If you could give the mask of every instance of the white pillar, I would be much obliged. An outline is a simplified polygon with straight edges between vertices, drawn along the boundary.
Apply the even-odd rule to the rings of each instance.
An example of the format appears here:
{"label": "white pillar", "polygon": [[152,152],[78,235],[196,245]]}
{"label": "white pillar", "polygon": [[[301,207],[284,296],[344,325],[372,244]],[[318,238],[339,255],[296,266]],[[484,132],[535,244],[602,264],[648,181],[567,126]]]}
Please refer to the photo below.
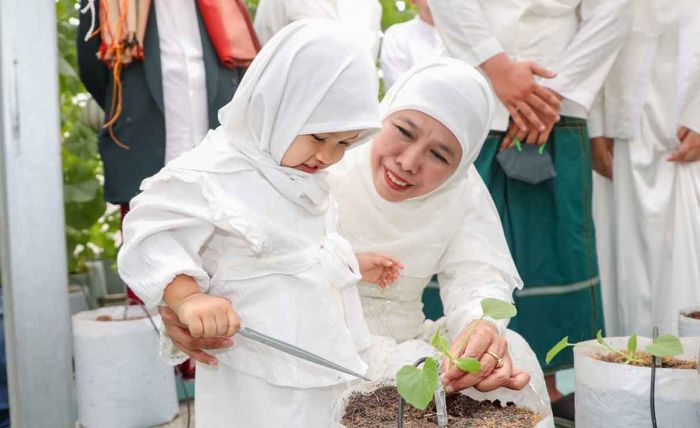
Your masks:
{"label": "white pillar", "polygon": [[69,318],[59,129],[55,0],[0,0],[0,256],[4,302],[7,360],[12,426],[20,428],[75,427],[72,377],[72,350]]}

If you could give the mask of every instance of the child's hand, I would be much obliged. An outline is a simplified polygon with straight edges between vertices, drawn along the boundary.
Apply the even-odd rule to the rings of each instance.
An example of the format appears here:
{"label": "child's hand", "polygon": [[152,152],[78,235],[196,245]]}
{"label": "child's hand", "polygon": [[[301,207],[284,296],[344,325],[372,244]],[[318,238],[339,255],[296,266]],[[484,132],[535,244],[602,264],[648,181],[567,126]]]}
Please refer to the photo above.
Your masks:
{"label": "child's hand", "polygon": [[382,288],[384,288],[396,281],[399,275],[399,271],[404,268],[403,264],[398,260],[394,258],[377,253],[359,253],[355,255],[357,257],[363,281],[369,283],[373,283]]}
{"label": "child's hand", "polygon": [[205,337],[215,337],[232,336],[240,330],[240,319],[233,309],[229,300],[222,297],[212,296],[202,293],[195,293],[184,298],[174,309],[180,321],[188,328],[191,335],[196,338]]}

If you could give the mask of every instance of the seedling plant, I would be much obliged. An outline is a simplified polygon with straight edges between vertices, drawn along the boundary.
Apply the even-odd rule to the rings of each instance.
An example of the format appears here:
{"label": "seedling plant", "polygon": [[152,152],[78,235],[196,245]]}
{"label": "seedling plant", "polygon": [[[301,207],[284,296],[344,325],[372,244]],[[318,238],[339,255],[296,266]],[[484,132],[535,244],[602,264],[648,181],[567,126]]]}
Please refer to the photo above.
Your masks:
{"label": "seedling plant", "polygon": [[[655,357],[665,357],[678,355],[683,353],[683,347],[678,337],[669,334],[657,336],[644,350]],[[628,339],[627,348],[626,350],[617,349],[606,342],[602,335],[602,331],[598,330],[596,338],[599,345],[611,353],[616,354],[624,358],[623,364],[638,365],[643,365],[643,359],[641,353],[637,348],[637,334],[633,335]],[[574,343],[569,343],[568,336],[565,337],[550,349],[547,354],[545,360],[548,365],[554,357],[567,347],[571,347],[577,345]]]}
{"label": "seedling plant", "polygon": [[430,357],[426,358],[421,368],[410,365],[403,366],[397,373],[396,378],[397,389],[402,398],[417,409],[425,410],[433,399],[439,380],[439,367],[438,360],[448,358],[450,368],[454,366],[467,373],[477,373],[482,369],[479,360],[469,357],[457,357],[467,345],[470,337],[479,323],[488,317],[495,320],[507,319],[517,315],[517,310],[513,304],[495,298],[486,298],[481,301],[481,305],[483,314],[476,322],[472,323],[469,331],[457,348],[459,352],[455,354],[450,351],[450,343],[438,330],[431,340],[431,344],[439,353],[436,358]]}

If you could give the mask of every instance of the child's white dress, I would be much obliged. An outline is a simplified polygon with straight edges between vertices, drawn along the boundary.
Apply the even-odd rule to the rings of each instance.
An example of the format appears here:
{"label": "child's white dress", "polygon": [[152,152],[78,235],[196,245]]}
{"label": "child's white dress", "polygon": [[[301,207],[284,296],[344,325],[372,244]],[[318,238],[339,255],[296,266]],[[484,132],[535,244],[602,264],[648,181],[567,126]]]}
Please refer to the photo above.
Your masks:
{"label": "child's white dress", "polygon": [[[256,172],[223,174],[171,169],[167,167],[142,185],[144,193],[134,199],[124,225],[125,244],[118,257],[121,276],[148,306],[161,302],[163,289],[180,273],[194,277],[204,293],[229,298],[244,325],[305,349],[363,374],[367,367],[357,352],[367,346],[369,338],[361,309],[356,286],[358,266],[349,243],[335,233],[335,209],[330,209],[323,215],[313,216],[281,195],[265,181],[245,176]],[[217,354],[220,364],[218,368],[198,367],[195,411],[198,427],[234,426],[270,426],[285,419],[304,421],[303,426],[328,426],[332,401],[338,386],[353,378],[298,359],[242,337],[234,336],[234,347]],[[243,401],[234,398],[253,393],[259,399]]]}

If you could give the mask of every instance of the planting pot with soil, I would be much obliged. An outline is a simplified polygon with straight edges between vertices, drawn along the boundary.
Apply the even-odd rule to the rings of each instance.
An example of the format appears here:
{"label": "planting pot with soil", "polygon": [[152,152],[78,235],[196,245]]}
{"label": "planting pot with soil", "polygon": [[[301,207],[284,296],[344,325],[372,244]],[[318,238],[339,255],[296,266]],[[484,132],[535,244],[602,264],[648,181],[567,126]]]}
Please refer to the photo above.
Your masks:
{"label": "planting pot with soil", "polygon": [[[651,356],[645,351],[627,352],[631,347],[630,337],[605,338],[606,346],[602,346],[595,340],[578,343],[574,348],[576,388],[576,424],[578,428],[618,427],[652,427],[650,398],[651,394]],[[663,357],[663,366],[655,370],[654,402],[657,425],[661,427],[700,427],[700,374],[697,369],[698,353],[700,349],[700,338],[680,338],[684,352],[672,357]],[[650,349],[651,339],[641,338],[634,340],[640,349]],[[607,345],[616,351],[611,351]]]}
{"label": "planting pot with soil", "polygon": [[679,336],[684,337],[700,337],[700,306],[683,309],[681,310],[679,316]]}
{"label": "planting pot with soil", "polygon": [[[441,383],[439,361],[443,360],[451,368],[456,368],[466,373],[479,373],[482,369],[479,359],[464,356],[470,337],[477,325],[487,317],[496,320],[509,318],[518,313],[512,304],[497,299],[487,298],[481,301],[482,317],[473,323],[464,338],[452,345],[439,331],[435,333],[430,343],[434,349],[427,351],[425,356],[412,365],[405,365],[396,373],[395,382],[389,379],[360,385],[346,392],[341,398],[335,409],[336,420],[349,428],[380,427],[430,427],[437,426],[466,427],[535,427],[542,421],[542,427],[551,425],[551,410],[529,384],[517,394],[503,388],[486,395],[471,390],[445,397],[445,386]],[[498,360],[501,365],[501,357],[495,356]]]}
{"label": "planting pot with soil", "polygon": [[[532,389],[527,388],[515,394],[511,391],[501,391],[516,397],[513,401],[503,402],[496,400],[483,399],[483,394],[471,389],[447,396],[447,419],[449,428],[475,427],[504,428],[546,427],[548,425],[541,421],[552,412]],[[344,393],[336,404],[334,412],[336,421],[348,428],[393,428],[398,426],[398,416],[399,394],[392,380],[386,379],[379,381],[362,383]],[[429,428],[438,427],[435,405],[432,403],[423,411],[407,404],[404,405],[403,424],[404,428]],[[490,394],[498,395],[501,389]]]}
{"label": "planting pot with soil", "polygon": [[79,423],[85,427],[115,428],[158,425],[170,421],[177,415],[178,407],[175,380],[173,368],[161,361],[158,355],[159,343],[159,334],[153,325],[161,329],[161,319],[155,310],[149,312],[150,319],[141,307],[136,306],[107,307],[91,311],[81,312],[72,316],[75,374]]}

